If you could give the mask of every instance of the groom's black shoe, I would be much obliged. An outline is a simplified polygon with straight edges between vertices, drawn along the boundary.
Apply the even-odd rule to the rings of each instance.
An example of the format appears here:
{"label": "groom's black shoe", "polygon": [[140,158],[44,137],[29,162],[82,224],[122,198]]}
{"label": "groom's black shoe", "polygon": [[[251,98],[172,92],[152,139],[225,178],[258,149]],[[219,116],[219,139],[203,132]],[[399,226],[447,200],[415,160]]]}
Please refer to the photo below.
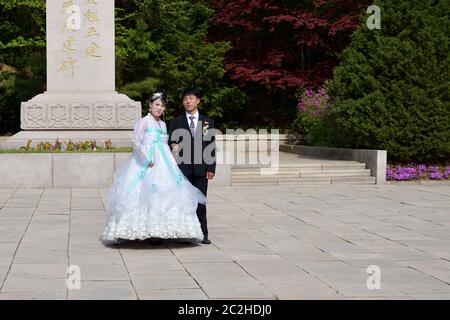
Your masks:
{"label": "groom's black shoe", "polygon": [[157,238],[151,238],[147,239],[148,243],[152,245],[162,245],[163,243],[161,239]]}
{"label": "groom's black shoe", "polygon": [[208,235],[204,235],[204,237],[201,243],[204,244],[209,244],[207,245],[211,244],[211,242],[208,238]]}

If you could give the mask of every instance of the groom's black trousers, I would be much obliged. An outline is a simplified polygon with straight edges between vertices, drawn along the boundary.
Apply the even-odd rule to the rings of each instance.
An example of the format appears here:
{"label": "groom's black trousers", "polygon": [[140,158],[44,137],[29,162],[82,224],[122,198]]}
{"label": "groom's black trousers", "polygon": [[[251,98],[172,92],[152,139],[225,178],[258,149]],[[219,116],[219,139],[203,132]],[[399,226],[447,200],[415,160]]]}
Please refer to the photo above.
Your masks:
{"label": "groom's black trousers", "polygon": [[[197,187],[206,197],[207,195],[208,181],[205,176],[186,175],[187,178],[193,186]],[[207,236],[208,234],[207,224],[206,209],[206,205],[202,204],[198,204],[197,210],[197,214],[199,221],[200,222],[203,234]]]}

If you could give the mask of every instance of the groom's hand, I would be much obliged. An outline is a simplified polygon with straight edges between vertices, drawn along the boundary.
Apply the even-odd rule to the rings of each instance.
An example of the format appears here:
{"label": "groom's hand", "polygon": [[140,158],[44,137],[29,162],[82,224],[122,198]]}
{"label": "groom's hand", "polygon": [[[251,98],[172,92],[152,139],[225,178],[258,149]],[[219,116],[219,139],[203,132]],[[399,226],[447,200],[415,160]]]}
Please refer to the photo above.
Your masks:
{"label": "groom's hand", "polygon": [[207,171],[206,174],[207,181],[208,180],[212,180],[214,178],[215,174],[215,173]]}

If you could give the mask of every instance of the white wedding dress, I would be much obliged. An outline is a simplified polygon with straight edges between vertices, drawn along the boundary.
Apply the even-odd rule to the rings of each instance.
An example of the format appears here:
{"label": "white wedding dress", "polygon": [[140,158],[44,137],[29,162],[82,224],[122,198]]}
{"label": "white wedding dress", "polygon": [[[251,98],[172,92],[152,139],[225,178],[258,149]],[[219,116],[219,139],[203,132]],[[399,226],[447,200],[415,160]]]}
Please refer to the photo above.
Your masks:
{"label": "white wedding dress", "polygon": [[[105,242],[116,242],[120,239],[135,240],[141,240],[152,237],[164,239],[189,239],[200,240],[204,238],[196,212],[198,203],[205,204],[206,198],[203,193],[189,182],[179,169],[167,142],[168,138],[166,125],[164,121],[157,121],[149,114],[137,122],[134,128],[133,153],[115,173],[113,183],[107,194],[107,220],[101,240]],[[150,168],[146,167],[150,161],[155,165]]]}

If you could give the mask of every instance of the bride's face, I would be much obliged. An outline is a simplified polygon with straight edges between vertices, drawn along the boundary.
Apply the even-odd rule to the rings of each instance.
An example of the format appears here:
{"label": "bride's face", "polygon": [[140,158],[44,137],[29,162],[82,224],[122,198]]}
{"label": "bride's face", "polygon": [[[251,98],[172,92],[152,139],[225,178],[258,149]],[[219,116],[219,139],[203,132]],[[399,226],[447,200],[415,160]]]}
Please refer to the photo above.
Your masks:
{"label": "bride's face", "polygon": [[165,107],[161,100],[159,99],[156,100],[150,104],[149,112],[154,116],[160,118],[163,113],[165,109]]}

